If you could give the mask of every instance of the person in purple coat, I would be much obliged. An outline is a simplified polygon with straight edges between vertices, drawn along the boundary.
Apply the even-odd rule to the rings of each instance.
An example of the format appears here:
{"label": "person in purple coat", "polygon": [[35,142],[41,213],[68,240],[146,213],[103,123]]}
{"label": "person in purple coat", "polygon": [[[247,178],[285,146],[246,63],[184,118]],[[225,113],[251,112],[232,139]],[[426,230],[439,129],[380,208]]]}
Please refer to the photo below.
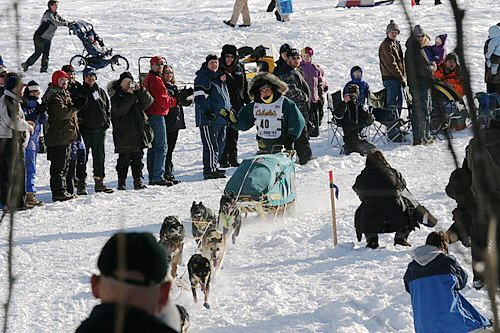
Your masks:
{"label": "person in purple coat", "polygon": [[438,65],[443,62],[446,55],[446,51],[445,46],[447,38],[447,34],[441,34],[443,35],[438,35],[435,39],[435,45],[431,46],[431,51],[433,55],[433,60]]}
{"label": "person in purple coat", "polygon": [[312,126],[309,131],[310,137],[315,137],[319,136],[319,128],[323,112],[323,101],[322,97],[323,93],[327,88],[327,84],[324,78],[324,70],[317,64],[312,62],[312,57],[315,53],[311,47],[306,47],[301,50],[302,61],[299,67],[303,70],[304,77],[309,87],[310,94],[309,95],[309,118],[312,124]]}

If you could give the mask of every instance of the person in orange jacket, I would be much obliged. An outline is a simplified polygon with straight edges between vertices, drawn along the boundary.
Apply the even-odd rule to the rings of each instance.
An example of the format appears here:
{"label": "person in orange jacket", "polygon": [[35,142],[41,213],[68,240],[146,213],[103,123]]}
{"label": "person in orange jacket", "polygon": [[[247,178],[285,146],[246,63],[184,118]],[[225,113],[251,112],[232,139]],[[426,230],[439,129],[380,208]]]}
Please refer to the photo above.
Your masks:
{"label": "person in orange jacket", "polygon": [[461,77],[461,68],[458,63],[458,59],[456,53],[449,53],[445,58],[444,62],[439,65],[433,76],[437,79],[442,82],[446,85],[451,86],[461,98],[464,96],[464,90],[463,83]]}

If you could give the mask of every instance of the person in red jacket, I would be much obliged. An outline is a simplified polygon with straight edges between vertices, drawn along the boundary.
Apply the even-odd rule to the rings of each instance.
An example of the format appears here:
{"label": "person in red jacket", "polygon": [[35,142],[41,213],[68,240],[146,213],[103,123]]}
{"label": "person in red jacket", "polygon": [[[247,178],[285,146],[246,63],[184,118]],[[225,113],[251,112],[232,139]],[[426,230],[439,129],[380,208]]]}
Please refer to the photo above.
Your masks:
{"label": "person in red jacket", "polygon": [[458,63],[458,59],[456,53],[449,53],[444,60],[444,62],[439,65],[437,70],[434,72],[433,76],[440,81],[449,86],[453,88],[460,97],[464,97],[464,92],[463,83],[461,77],[461,69]]}
{"label": "person in red jacket", "polygon": [[164,118],[168,113],[170,108],[177,105],[175,97],[169,95],[168,91],[161,77],[166,62],[165,58],[159,56],[155,56],[150,59],[151,69],[144,81],[143,85],[153,98],[154,102],[145,112],[148,117],[148,122],[154,133],[152,148],[148,149],[147,158],[147,167],[149,175],[149,185],[155,185],[172,186],[174,182],[166,180],[163,176],[165,169],[165,160],[167,152],[166,130],[166,126]]}

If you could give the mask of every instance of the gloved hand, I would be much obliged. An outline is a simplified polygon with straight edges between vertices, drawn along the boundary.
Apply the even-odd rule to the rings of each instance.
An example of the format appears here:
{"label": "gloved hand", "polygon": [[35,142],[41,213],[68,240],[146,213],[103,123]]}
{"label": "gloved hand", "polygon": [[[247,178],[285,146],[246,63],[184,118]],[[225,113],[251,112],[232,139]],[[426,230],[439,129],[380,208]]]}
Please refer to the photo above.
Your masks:
{"label": "gloved hand", "polygon": [[205,116],[209,121],[213,121],[216,120],[216,114],[209,109],[210,110],[205,111],[204,116],[205,114]]}
{"label": "gloved hand", "polygon": [[237,123],[237,120],[235,111],[232,109],[228,110],[223,108],[223,109],[220,110],[219,113],[224,119],[230,123],[235,124]]}

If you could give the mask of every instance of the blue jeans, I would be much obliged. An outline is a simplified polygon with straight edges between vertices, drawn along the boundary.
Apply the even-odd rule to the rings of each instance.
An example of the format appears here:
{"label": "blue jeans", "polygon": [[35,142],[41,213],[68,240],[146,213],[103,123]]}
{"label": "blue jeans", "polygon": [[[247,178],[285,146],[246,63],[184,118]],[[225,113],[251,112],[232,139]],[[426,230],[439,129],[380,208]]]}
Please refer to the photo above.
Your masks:
{"label": "blue jeans", "polygon": [[30,193],[34,193],[36,192],[35,181],[36,171],[36,167],[37,151],[35,146],[35,149],[26,149],[25,159],[26,167],[26,192]]}
{"label": "blue jeans", "polygon": [[386,89],[387,94],[386,105],[389,109],[390,106],[395,106],[399,109],[401,109],[403,100],[402,87],[401,81],[394,79],[390,79],[392,80],[383,80],[383,85]]}
{"label": "blue jeans", "polygon": [[147,167],[149,175],[149,182],[152,183],[158,182],[163,180],[163,176],[165,169],[165,162],[167,151],[166,128],[164,117],[159,115],[148,115],[149,120],[148,121],[154,133],[154,138],[152,144],[152,148],[148,149],[147,156]]}

